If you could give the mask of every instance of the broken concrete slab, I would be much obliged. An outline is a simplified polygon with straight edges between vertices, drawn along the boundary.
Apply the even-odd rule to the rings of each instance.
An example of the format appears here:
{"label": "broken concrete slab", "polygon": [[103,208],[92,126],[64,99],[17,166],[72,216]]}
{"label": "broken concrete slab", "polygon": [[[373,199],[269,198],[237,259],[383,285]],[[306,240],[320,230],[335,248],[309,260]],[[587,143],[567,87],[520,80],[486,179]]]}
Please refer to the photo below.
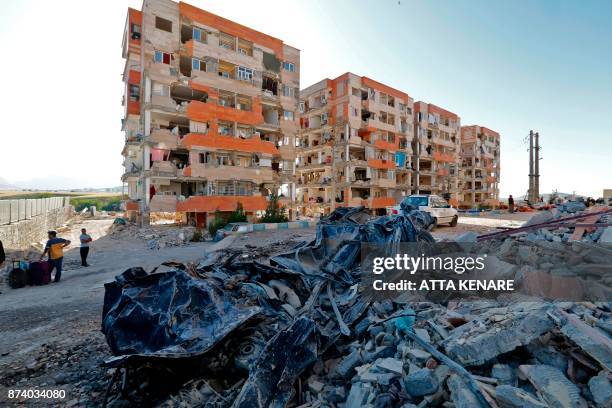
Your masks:
{"label": "broken concrete slab", "polygon": [[554,326],[553,322],[547,317],[546,312],[551,306],[544,304],[533,310],[529,311],[511,310],[512,318],[499,323],[491,323],[483,327],[483,316],[479,319],[470,322],[453,331],[449,337],[444,341],[444,348],[451,358],[466,366],[475,366],[485,364],[499,355],[528,344],[539,336],[551,330]]}
{"label": "broken concrete slab", "polygon": [[447,384],[451,394],[451,399],[456,408],[487,408],[479,399],[462,378],[455,374],[452,374],[447,381]]}
{"label": "broken concrete slab", "polygon": [[495,388],[495,398],[502,408],[546,408],[547,404],[541,401],[533,395],[519,388],[508,385],[501,385]]}
{"label": "broken concrete slab", "polygon": [[517,381],[517,377],[515,372],[513,368],[506,364],[494,364],[491,371],[491,377],[498,379],[498,384],[516,386]]}
{"label": "broken concrete slab", "polygon": [[557,408],[586,408],[588,403],[581,397],[579,388],[566,377],[561,371],[554,367],[546,365],[522,365],[518,368],[528,379],[539,392],[550,407]]}
{"label": "broken concrete slab", "polygon": [[439,386],[438,380],[433,370],[425,368],[424,369],[420,369],[410,374],[404,378],[404,386],[409,394],[415,397],[419,397],[432,394],[436,392]]}
{"label": "broken concrete slab", "polygon": [[612,384],[610,380],[610,375],[605,371],[601,371],[598,375],[591,378],[588,383],[590,393],[593,397],[593,399],[597,405],[597,407],[604,408],[608,408],[612,407]]}
{"label": "broken concrete slab", "polygon": [[386,371],[400,375],[404,374],[403,373],[403,362],[398,359],[389,357],[389,358],[380,359],[375,362],[375,366],[380,369]]}
{"label": "broken concrete slab", "polygon": [[562,311],[559,312],[566,320],[565,324],[561,327],[561,332],[580,347],[584,352],[588,354],[608,370],[612,370],[612,340],[604,333],[598,329],[591,327],[575,316]]}

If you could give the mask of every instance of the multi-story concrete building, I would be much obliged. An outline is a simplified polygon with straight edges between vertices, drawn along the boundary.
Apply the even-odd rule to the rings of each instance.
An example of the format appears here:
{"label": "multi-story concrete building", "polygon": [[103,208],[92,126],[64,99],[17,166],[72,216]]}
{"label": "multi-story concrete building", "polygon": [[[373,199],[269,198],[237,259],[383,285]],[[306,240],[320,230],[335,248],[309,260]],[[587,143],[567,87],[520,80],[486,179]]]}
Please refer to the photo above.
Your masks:
{"label": "multi-story concrete building", "polygon": [[437,194],[442,196],[455,206],[461,201],[461,191],[459,187],[460,170],[459,166],[460,162],[459,156],[460,144],[460,117],[456,114],[432,104],[419,101],[414,104],[414,132],[415,136],[412,146],[414,152],[413,165],[413,194]]}
{"label": "multi-story concrete building", "polygon": [[463,192],[462,206],[471,208],[479,205],[494,206],[499,205],[500,158],[500,134],[483,126],[473,125],[461,127],[461,167],[463,174],[461,188]]}
{"label": "multi-story concrete building", "polygon": [[266,209],[268,196],[276,191],[289,209],[295,198],[295,138],[298,128],[298,112],[300,52],[282,41],[185,3],[168,0],[145,0],[141,11],[129,9],[124,35],[123,55],[126,60],[124,79],[126,85],[124,129],[127,141],[123,150],[125,172],[123,176],[129,197],[126,208],[131,216],[142,216],[145,223],[149,212],[168,211],[183,214],[185,220],[204,226],[210,222],[215,211],[232,212],[240,202],[249,216]]}
{"label": "multi-story concrete building", "polygon": [[377,212],[383,212],[385,208],[396,204],[402,196],[410,193],[411,179],[411,142],[413,138],[413,100],[408,94],[368,78],[350,73],[346,73],[335,79],[325,79],[303,90],[300,96],[300,130],[297,143],[297,159],[296,164],[298,188],[297,205],[303,215],[320,215],[329,213],[337,206],[356,206],[363,205]]}

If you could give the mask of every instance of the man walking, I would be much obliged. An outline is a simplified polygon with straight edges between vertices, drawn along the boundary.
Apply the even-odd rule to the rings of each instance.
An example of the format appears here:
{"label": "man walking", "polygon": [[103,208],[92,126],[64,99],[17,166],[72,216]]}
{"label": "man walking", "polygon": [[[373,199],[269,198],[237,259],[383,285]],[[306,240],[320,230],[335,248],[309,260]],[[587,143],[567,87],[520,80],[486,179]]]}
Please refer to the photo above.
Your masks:
{"label": "man walking", "polygon": [[514,200],[512,195],[509,195],[508,202],[509,212],[512,213],[514,212]]}
{"label": "man walking", "polygon": [[87,232],[85,228],[84,227],[81,231],[80,240],[81,245],[80,247],[81,265],[84,267],[88,267],[87,258],[89,251],[89,243],[93,241],[92,240],[91,236],[87,234]]}
{"label": "man walking", "polygon": [[49,240],[47,242],[43,253],[40,258],[41,261],[47,253],[49,255],[50,273],[52,273],[54,268],[56,271],[54,282],[59,282],[61,277],[63,258],[63,249],[71,243],[71,241],[62,238],[58,238],[56,231],[49,231],[48,236]]}

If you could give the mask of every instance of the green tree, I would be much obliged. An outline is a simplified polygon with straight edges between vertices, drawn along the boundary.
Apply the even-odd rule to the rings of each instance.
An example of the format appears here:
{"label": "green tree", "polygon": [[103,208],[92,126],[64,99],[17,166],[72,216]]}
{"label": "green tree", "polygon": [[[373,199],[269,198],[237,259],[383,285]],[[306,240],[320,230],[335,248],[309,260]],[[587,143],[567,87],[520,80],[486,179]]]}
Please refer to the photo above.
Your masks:
{"label": "green tree", "polygon": [[284,206],[280,207],[278,200],[278,196],[276,192],[273,192],[270,197],[264,216],[261,218],[261,222],[268,223],[276,223],[287,222],[289,218],[285,215],[286,213],[286,209]]}

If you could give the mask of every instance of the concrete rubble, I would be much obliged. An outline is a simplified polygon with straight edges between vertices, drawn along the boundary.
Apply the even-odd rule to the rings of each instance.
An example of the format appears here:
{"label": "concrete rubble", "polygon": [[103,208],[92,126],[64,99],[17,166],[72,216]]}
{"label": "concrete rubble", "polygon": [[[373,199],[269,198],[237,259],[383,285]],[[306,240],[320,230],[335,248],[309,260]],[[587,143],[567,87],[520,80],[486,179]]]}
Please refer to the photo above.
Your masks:
{"label": "concrete rubble", "polygon": [[[153,274],[128,270],[108,286],[102,327],[114,355],[105,365],[127,374],[123,384],[110,384],[109,402],[117,405],[150,401],[165,407],[193,406],[406,407],[610,407],[612,403],[611,367],[612,363],[612,307],[608,301],[560,301],[558,296],[568,294],[567,281],[546,286],[532,276],[538,272],[565,279],[585,271],[596,276],[600,286],[609,288],[610,251],[591,238],[600,228],[585,231],[580,240],[570,241],[573,227],[551,232],[552,239],[539,229],[476,243],[468,241],[489,254],[495,272],[515,278],[531,292],[492,298],[454,299],[438,302],[370,299],[357,289],[361,276],[359,244],[376,242],[391,250],[397,242],[432,243],[432,237],[403,216],[371,218],[360,209],[339,209],[319,224],[315,241],[255,250],[222,250],[211,254],[197,266],[169,265]],[[162,304],[166,297],[155,283],[159,280],[173,288],[173,302],[182,305],[178,309]],[[130,326],[137,320],[143,333],[165,332],[158,338],[144,338]],[[532,225],[553,221],[563,216],[538,214]],[[582,210],[569,206],[564,211],[574,212]],[[581,297],[590,289],[581,288]]]}

